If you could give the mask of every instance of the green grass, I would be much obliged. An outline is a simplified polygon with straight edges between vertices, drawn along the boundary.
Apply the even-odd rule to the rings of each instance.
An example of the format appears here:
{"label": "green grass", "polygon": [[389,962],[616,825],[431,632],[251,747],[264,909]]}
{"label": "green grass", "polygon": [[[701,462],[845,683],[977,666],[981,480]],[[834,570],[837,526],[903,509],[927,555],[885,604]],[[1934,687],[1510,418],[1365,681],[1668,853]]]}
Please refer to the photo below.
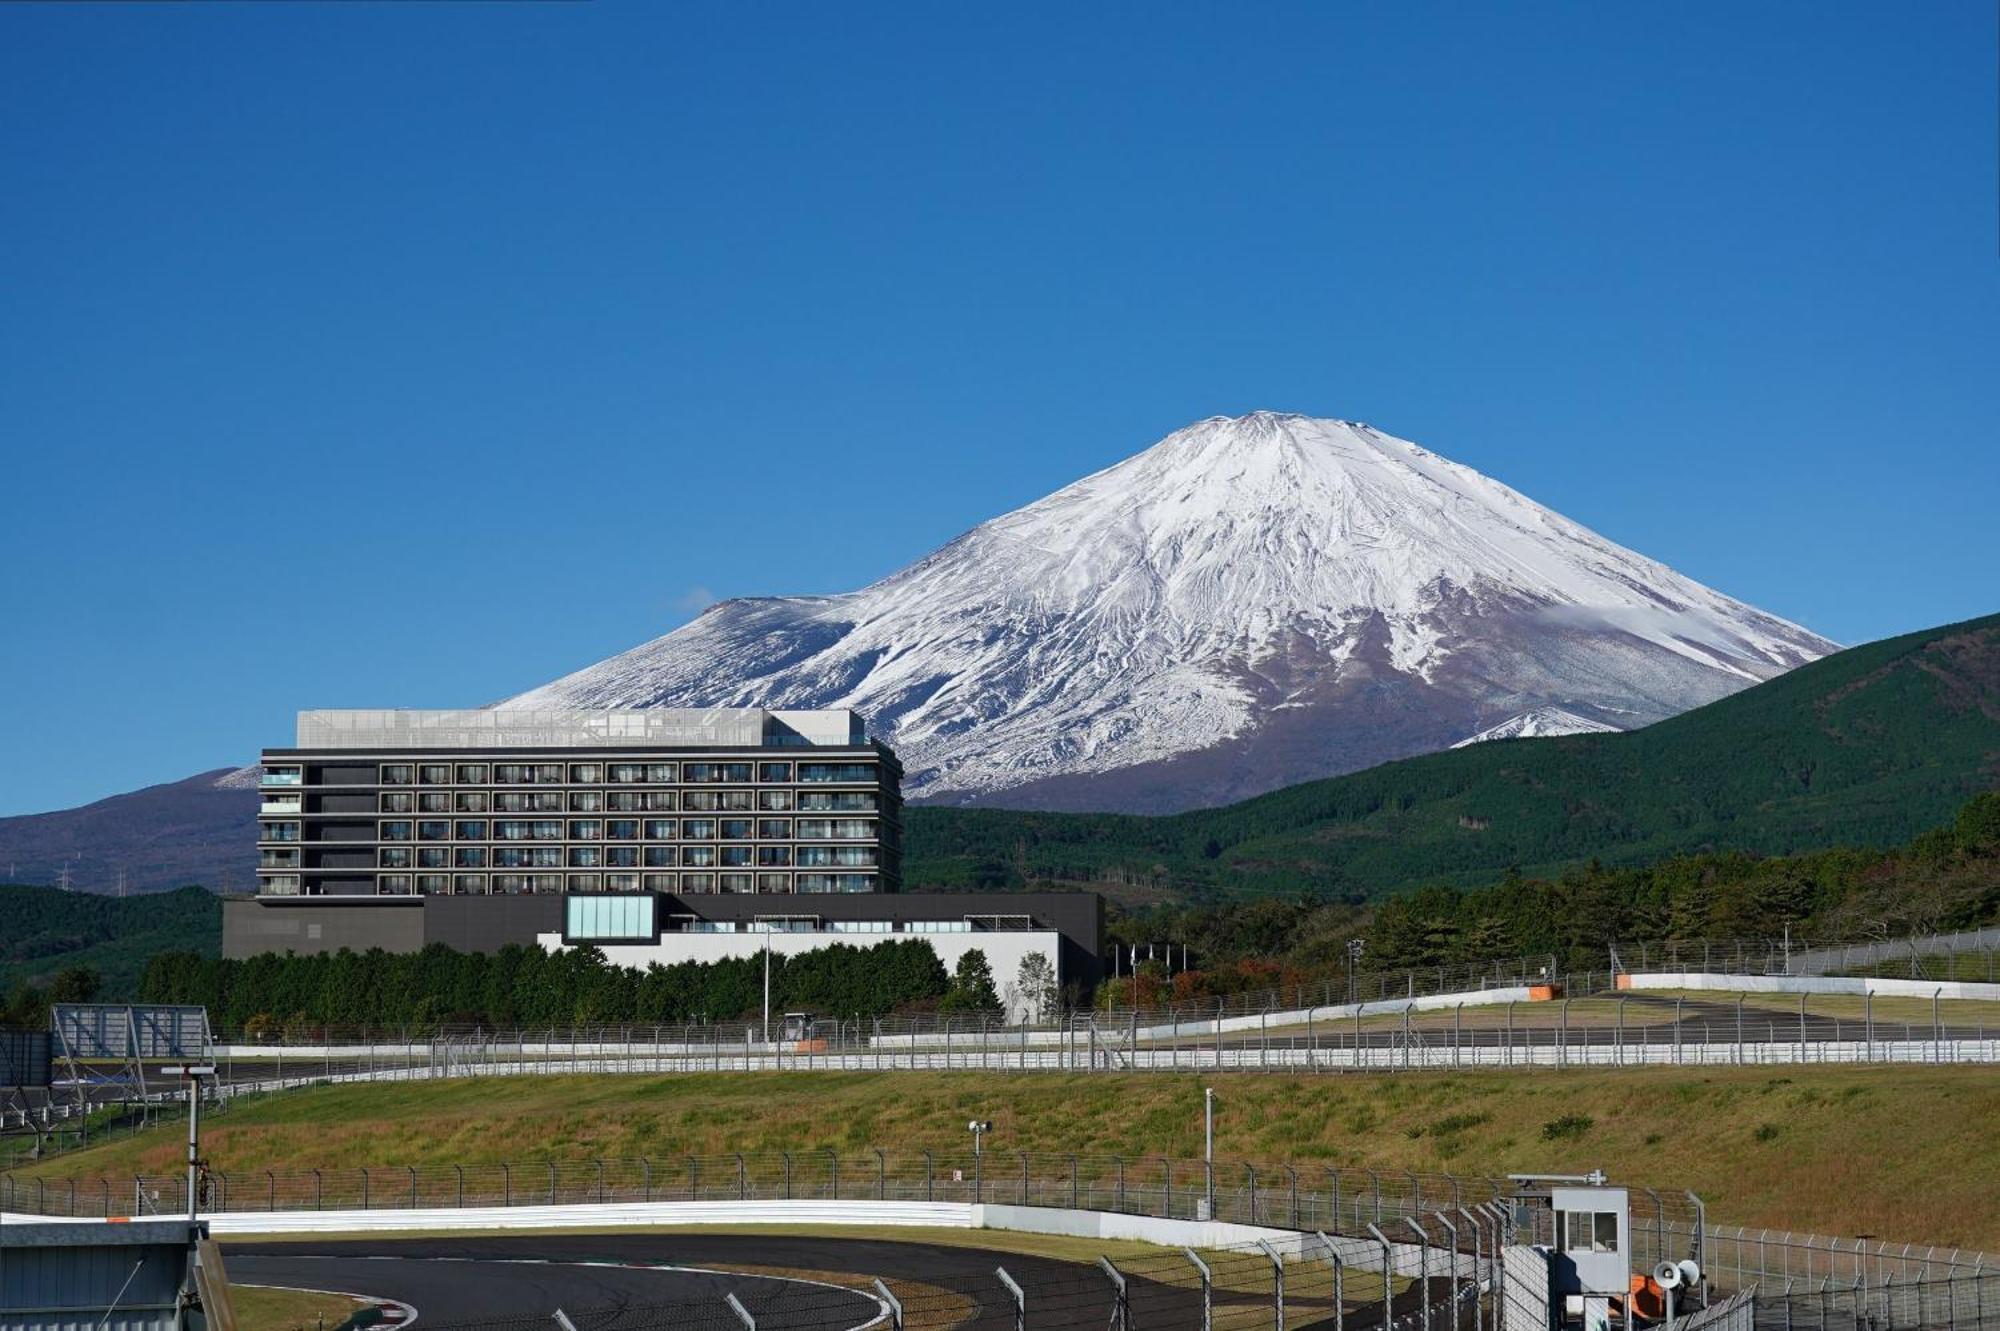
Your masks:
{"label": "green grass", "polygon": [[[208,1121],[203,1152],[220,1170],[284,1170],[818,1150],[964,1151],[967,1118],[992,1118],[996,1151],[1200,1157],[1203,1085],[1218,1087],[1217,1153],[1224,1158],[1491,1175],[1530,1171],[1583,1172],[1599,1166],[1631,1184],[1702,1193],[1718,1220],[1839,1235],[1870,1234],[2000,1251],[2000,1210],[1991,1205],[1991,1181],[2000,1171],[2000,1068],[1896,1067],[1529,1072],[1525,1070],[1394,1076],[780,1073],[502,1079],[316,1088],[248,1101]],[[108,1176],[173,1172],[185,1147],[175,1124],[63,1157],[17,1174]]]}
{"label": "green grass", "polygon": [[267,1286],[233,1285],[232,1302],[239,1331],[318,1331],[337,1327],[363,1303],[345,1295]]}
{"label": "green grass", "polygon": [[1019,887],[1024,881],[1119,882],[1219,893],[1382,893],[1420,883],[1464,886],[1494,880],[1511,866],[1536,876],[1594,859],[1624,867],[1709,849],[1781,854],[1833,846],[1895,846],[1944,821],[1975,792],[1990,787],[2000,743],[2000,615],[1853,648],[1694,711],[1630,733],[1500,742],[1438,753],[1286,789],[1227,807],[1159,817],[920,807],[906,814],[906,879],[909,887]]}

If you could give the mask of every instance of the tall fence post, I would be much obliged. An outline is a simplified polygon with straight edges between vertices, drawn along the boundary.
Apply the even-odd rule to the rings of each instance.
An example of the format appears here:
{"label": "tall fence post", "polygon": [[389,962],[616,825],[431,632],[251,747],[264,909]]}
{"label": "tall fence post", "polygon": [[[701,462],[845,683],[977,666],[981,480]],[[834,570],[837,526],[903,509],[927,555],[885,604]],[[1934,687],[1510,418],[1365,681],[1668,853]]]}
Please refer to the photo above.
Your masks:
{"label": "tall fence post", "polygon": [[1260,1239],[1256,1243],[1273,1264],[1274,1280],[1274,1331],[1285,1331],[1285,1288],[1283,1256],[1266,1240]]}
{"label": "tall fence post", "polygon": [[1407,1217],[1404,1222],[1419,1235],[1419,1260],[1418,1289],[1422,1331],[1431,1331],[1432,1326],[1429,1281],[1429,1255],[1430,1243],[1428,1232],[1415,1217]]}
{"label": "tall fence post", "polygon": [[1380,1243],[1382,1258],[1382,1313],[1381,1326],[1386,1331],[1393,1329],[1393,1247],[1391,1242],[1376,1224],[1371,1222],[1366,1225],[1368,1232]]}
{"label": "tall fence post", "polygon": [[[1344,1265],[1336,1244],[1324,1231],[1316,1231],[1316,1236],[1325,1248],[1332,1272],[1332,1297],[1333,1331],[1344,1331]],[[1382,1331],[1389,1331],[1386,1326]]]}
{"label": "tall fence post", "polygon": [[1200,1331],[1212,1331],[1212,1274],[1209,1267],[1192,1248],[1183,1248],[1184,1254],[1197,1270],[1199,1279],[1201,1303]]}
{"label": "tall fence post", "polygon": [[1098,1260],[1100,1267],[1111,1281],[1114,1289],[1114,1305],[1108,1331],[1132,1331],[1128,1290],[1125,1278],[1108,1257],[1100,1256]]}
{"label": "tall fence post", "polygon": [[899,1299],[878,1277],[873,1282],[877,1295],[890,1311],[891,1323],[891,1331],[905,1331],[905,1314]]}
{"label": "tall fence post", "polygon": [[1025,1307],[1025,1294],[1021,1286],[1005,1271],[1004,1267],[995,1267],[995,1274],[1014,1302],[1015,1315],[1014,1320],[1015,1331],[1025,1331],[1026,1326]]}

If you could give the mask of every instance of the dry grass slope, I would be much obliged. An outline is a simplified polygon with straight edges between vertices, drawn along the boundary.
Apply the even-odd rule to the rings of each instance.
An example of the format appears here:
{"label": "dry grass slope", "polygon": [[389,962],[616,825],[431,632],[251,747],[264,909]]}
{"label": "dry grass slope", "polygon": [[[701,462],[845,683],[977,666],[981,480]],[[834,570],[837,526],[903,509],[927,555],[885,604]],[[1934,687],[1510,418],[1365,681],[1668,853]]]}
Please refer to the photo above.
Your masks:
{"label": "dry grass slope", "polygon": [[[1991,1201],[2000,1170],[2000,1068],[1903,1067],[1589,1071],[1510,1071],[1392,1076],[777,1073],[746,1075],[524,1078],[317,1088],[250,1100],[209,1121],[204,1153],[221,1170],[330,1168],[729,1153],[821,1148],[963,1151],[968,1117],[995,1120],[994,1150],[1199,1156],[1204,1083],[1219,1088],[1218,1156],[1262,1162],[1313,1162],[1482,1174],[1601,1167],[1632,1184],[1699,1191],[1719,1220],[1848,1236],[1866,1234],[2000,1251],[2000,1210]],[[30,1173],[112,1175],[175,1170],[185,1144],[170,1127],[49,1161]]]}

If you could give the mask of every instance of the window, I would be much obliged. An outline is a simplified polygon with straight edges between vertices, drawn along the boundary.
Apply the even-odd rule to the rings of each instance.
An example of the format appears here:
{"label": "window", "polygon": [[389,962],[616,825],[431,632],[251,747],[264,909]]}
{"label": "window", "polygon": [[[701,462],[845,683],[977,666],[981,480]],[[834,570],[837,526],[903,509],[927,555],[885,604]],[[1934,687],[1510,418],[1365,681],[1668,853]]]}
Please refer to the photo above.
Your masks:
{"label": "window", "polygon": [[567,864],[574,868],[600,868],[603,862],[601,848],[594,846],[570,846],[567,853]]}
{"label": "window", "polygon": [[494,794],[495,811],[515,813],[527,812],[542,813],[562,811],[563,803],[561,792],[554,791],[529,791],[525,792],[499,791]]}
{"label": "window", "polygon": [[447,764],[421,764],[418,768],[418,783],[428,785],[441,785],[450,784],[452,777],[451,767]]}
{"label": "window", "polygon": [[636,763],[616,763],[607,765],[605,779],[612,783],[625,784],[640,783],[646,779],[644,765]]}
{"label": "window", "polygon": [[800,873],[795,876],[795,890],[800,893],[833,893],[868,892],[873,890],[875,880],[872,875],[854,874]]}
{"label": "window", "polygon": [[487,764],[459,764],[456,770],[456,779],[459,784],[486,784],[489,778],[489,768]]}
{"label": "window", "polygon": [[718,807],[721,811],[740,812],[749,812],[753,807],[754,796],[751,790],[728,790],[719,792]]}
{"label": "window", "polygon": [[758,819],[756,827],[756,835],[762,839],[787,839],[791,837],[792,823],[787,819]]}
{"label": "window", "polygon": [[377,877],[378,893],[385,895],[409,895],[411,891],[411,877],[406,874],[384,874]]}
{"label": "window", "polygon": [[300,852],[296,849],[267,849],[260,852],[259,868],[298,868],[300,864]]}
{"label": "window", "polygon": [[414,796],[408,792],[382,792],[377,800],[380,812],[406,814],[414,811]]}
{"label": "window", "polygon": [[276,874],[263,877],[260,881],[260,892],[269,895],[298,895],[300,891],[300,877],[294,874]]}
{"label": "window", "polygon": [[756,876],[757,890],[760,894],[779,893],[787,893],[791,892],[790,876],[782,873],[760,873]]}
{"label": "window", "polygon": [[758,782],[788,782],[792,780],[792,764],[788,762],[765,762],[758,765]]}
{"label": "window", "polygon": [[566,880],[566,890],[572,892],[596,892],[602,890],[602,875],[593,873],[583,874],[571,873]]}
{"label": "window", "polygon": [[724,893],[741,893],[746,894],[754,892],[754,878],[752,874],[739,872],[733,873],[726,872],[718,875],[718,889]]}
{"label": "window", "polygon": [[573,812],[600,812],[604,806],[603,792],[593,790],[578,790],[569,792],[569,809]]}
{"label": "window", "polygon": [[636,840],[639,836],[640,822],[635,819],[612,819],[606,821],[604,825],[606,839],[617,840]]}
{"label": "window", "polygon": [[655,941],[658,936],[656,909],[658,900],[650,896],[602,897],[571,896],[565,901],[564,936],[569,941]]}
{"label": "window", "polygon": [[677,763],[647,763],[645,780],[649,783],[669,783],[678,780]]}
{"label": "window", "polygon": [[634,892],[639,890],[640,877],[636,874],[614,873],[605,875],[604,881],[606,890],[616,892]]}
{"label": "window", "polygon": [[535,764],[532,769],[534,781],[538,784],[554,785],[563,783],[564,777],[564,767],[560,764]]}
{"label": "window", "polygon": [[642,793],[642,808],[647,811],[674,811],[677,806],[677,794],[673,791],[651,791]]}
{"label": "window", "polygon": [[716,824],[714,819],[682,819],[681,824],[683,837],[689,839],[713,839],[716,833]]}
{"label": "window", "polygon": [[723,819],[720,823],[720,836],[724,839],[742,840],[750,838],[752,834],[752,819]]}
{"label": "window", "polygon": [[808,819],[802,818],[796,821],[796,835],[803,839],[871,839],[874,835],[874,823],[868,820],[856,819]]}
{"label": "window", "polygon": [[793,796],[790,790],[762,790],[758,792],[757,808],[766,811],[787,811],[793,807]]}
{"label": "window", "polygon": [[450,823],[440,820],[419,821],[416,826],[417,839],[423,841],[440,841],[449,839]]}
{"label": "window", "polygon": [[295,766],[268,766],[263,769],[260,784],[267,786],[297,786],[302,784],[302,768]]}
{"label": "window", "polygon": [[379,769],[381,785],[410,785],[415,771],[411,764],[382,764]]}
{"label": "window", "polygon": [[525,764],[497,764],[493,766],[492,779],[495,784],[528,784],[532,779],[532,766]]}
{"label": "window", "polygon": [[604,766],[598,763],[581,763],[569,765],[569,779],[572,783],[583,784],[594,784],[604,781]]}
{"label": "window", "polygon": [[756,862],[759,867],[788,867],[791,863],[791,848],[786,846],[758,846],[756,854]]}
{"label": "window", "polygon": [[603,865],[609,868],[637,868],[639,863],[639,847],[632,845],[613,845],[603,849]]}
{"label": "window", "polygon": [[561,866],[562,854],[560,847],[552,845],[500,845],[492,849],[492,862],[496,867],[509,868],[556,868]]}
{"label": "window", "polygon": [[802,846],[797,849],[797,862],[800,866],[813,867],[872,867],[878,864],[878,852],[875,846]]}
{"label": "window", "polygon": [[487,851],[485,847],[471,846],[459,846],[454,849],[454,867],[465,869],[484,869],[487,864]]}
{"label": "window", "polygon": [[647,867],[673,867],[677,862],[677,848],[671,845],[659,846],[649,845],[644,848],[643,864]]}
{"label": "window", "polygon": [[798,780],[802,783],[824,782],[837,783],[874,783],[877,779],[877,771],[874,765],[858,763],[799,763],[798,768]]}
{"label": "window", "polygon": [[683,763],[684,780],[690,783],[749,783],[752,778],[752,763]]}
{"label": "window", "polygon": [[462,791],[455,794],[455,811],[461,813],[484,813],[489,811],[490,799],[485,791]]}
{"label": "window", "polygon": [[378,840],[387,842],[408,841],[412,838],[412,824],[406,820],[380,822]]}
{"label": "window", "polygon": [[535,874],[530,877],[530,891],[539,894],[558,894],[563,890],[564,880],[561,874]]}
{"label": "window", "polygon": [[675,819],[649,819],[644,821],[643,827],[644,837],[648,840],[671,840],[678,836],[678,826]]}
{"label": "window", "polygon": [[643,792],[629,791],[612,791],[605,795],[605,809],[614,812],[642,812],[644,807]]}
{"label": "window", "polygon": [[716,863],[716,849],[712,846],[701,846],[689,845],[681,848],[681,860],[684,865],[691,867],[714,867]]}
{"label": "window", "polygon": [[497,894],[523,894],[532,890],[528,876],[516,874],[497,874],[492,879],[492,893]]}
{"label": "window", "polygon": [[417,849],[417,868],[435,869],[449,867],[450,857],[449,848],[444,846],[422,846]]}
{"label": "window", "polygon": [[417,799],[418,811],[424,813],[451,813],[451,797],[448,792],[436,791],[426,791],[418,794]]}
{"label": "window", "polygon": [[514,820],[505,819],[496,821],[491,825],[495,840],[538,840],[553,841],[561,839],[562,823],[558,820]]}
{"label": "window", "polygon": [[450,880],[449,876],[444,874],[419,874],[416,879],[416,890],[419,895],[442,895],[449,894]]}
{"label": "window", "polygon": [[705,873],[681,874],[681,889],[683,893],[698,894],[710,894],[716,891],[714,874]]}
{"label": "window", "polygon": [[568,837],[572,840],[590,840],[601,839],[603,826],[600,820],[590,819],[571,820],[568,825]]}
{"label": "window", "polygon": [[874,811],[878,806],[878,795],[872,791],[801,791],[798,796],[798,809],[807,812],[851,812]]}
{"label": "window", "polygon": [[676,875],[663,873],[647,873],[642,876],[644,890],[658,892],[672,892],[676,890]]}
{"label": "window", "polygon": [[710,812],[717,811],[720,805],[719,793],[712,791],[688,791],[683,798],[683,808],[690,811]]}
{"label": "window", "polygon": [[454,834],[456,839],[482,841],[487,839],[488,825],[485,820],[460,820],[455,825]]}
{"label": "window", "polygon": [[727,867],[747,867],[753,863],[753,848],[746,845],[731,845],[720,848],[720,864]]}
{"label": "window", "polygon": [[378,849],[378,866],[387,869],[408,869],[413,861],[409,847],[391,847],[385,846]]}
{"label": "window", "polygon": [[1559,1236],[1559,1248],[1564,1251],[1618,1253],[1618,1217],[1616,1212],[1567,1211],[1562,1213],[1563,1224]]}
{"label": "window", "polygon": [[454,877],[454,892],[459,895],[487,894],[487,877],[482,874],[461,874]]}

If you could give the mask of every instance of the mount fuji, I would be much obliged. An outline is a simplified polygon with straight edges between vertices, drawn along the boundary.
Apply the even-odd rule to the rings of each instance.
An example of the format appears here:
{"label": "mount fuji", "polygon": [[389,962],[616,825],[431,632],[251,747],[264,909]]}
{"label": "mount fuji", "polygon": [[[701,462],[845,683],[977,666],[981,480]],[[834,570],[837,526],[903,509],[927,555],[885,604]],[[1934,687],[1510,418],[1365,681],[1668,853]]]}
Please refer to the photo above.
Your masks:
{"label": "mount fuji", "polygon": [[725,600],[671,633],[498,705],[854,707],[901,755],[912,800],[1154,813],[1203,806],[1479,739],[1634,728],[1713,700],[1836,650],[1835,644],[1621,547],[1472,469],[1358,422],[1262,412],[1197,422],[1120,463],[982,525],[883,580],[848,594]]}

